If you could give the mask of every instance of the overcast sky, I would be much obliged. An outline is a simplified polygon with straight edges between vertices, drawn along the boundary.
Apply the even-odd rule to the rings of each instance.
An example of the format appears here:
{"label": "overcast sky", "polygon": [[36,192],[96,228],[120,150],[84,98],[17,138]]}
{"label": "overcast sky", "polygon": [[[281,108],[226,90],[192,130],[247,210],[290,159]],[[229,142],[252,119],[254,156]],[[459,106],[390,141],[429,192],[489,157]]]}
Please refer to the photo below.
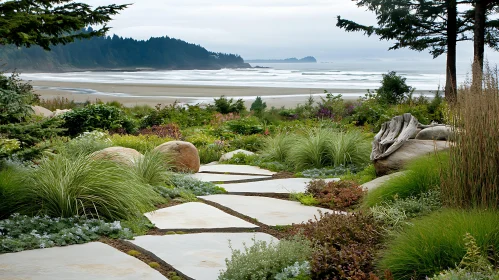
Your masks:
{"label": "overcast sky", "polygon": [[[109,25],[113,27],[111,32],[120,36],[146,40],[152,36],[168,36],[199,44],[211,51],[235,53],[240,54],[244,59],[301,57],[312,55],[322,61],[332,61],[340,59],[381,59],[431,60],[431,55],[408,50],[392,51],[388,52],[389,42],[381,42],[375,37],[367,37],[360,33],[347,33],[335,26],[337,15],[367,24],[374,24],[374,14],[357,7],[352,0],[184,0],[135,0],[134,4],[117,16]],[[473,51],[471,43],[458,45],[460,62],[471,61]],[[80,0],[92,5],[123,4],[132,2],[124,0]],[[487,55],[491,62],[499,56],[489,51]]]}

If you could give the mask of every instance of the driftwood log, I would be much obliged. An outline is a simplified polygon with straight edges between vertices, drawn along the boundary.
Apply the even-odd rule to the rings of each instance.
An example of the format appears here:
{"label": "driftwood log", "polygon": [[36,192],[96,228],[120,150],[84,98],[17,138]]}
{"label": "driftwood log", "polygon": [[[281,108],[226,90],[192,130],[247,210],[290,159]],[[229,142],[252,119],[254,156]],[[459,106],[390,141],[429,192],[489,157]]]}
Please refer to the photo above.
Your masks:
{"label": "driftwood log", "polygon": [[378,133],[374,138],[372,145],[371,161],[374,161],[385,158],[389,156],[406,143],[415,133],[421,125],[415,117],[408,113],[392,118],[392,120],[383,124],[380,131]]}

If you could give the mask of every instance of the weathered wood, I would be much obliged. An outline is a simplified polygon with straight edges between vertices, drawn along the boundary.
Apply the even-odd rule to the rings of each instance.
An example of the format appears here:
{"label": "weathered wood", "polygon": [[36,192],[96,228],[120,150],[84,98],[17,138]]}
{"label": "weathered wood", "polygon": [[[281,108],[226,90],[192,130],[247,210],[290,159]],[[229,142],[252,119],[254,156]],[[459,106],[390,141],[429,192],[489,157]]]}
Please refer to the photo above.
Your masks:
{"label": "weathered wood", "polygon": [[373,161],[388,157],[403,145],[417,130],[420,124],[416,118],[407,112],[406,114],[392,118],[392,120],[383,124],[381,129],[375,137],[372,146],[371,160]]}

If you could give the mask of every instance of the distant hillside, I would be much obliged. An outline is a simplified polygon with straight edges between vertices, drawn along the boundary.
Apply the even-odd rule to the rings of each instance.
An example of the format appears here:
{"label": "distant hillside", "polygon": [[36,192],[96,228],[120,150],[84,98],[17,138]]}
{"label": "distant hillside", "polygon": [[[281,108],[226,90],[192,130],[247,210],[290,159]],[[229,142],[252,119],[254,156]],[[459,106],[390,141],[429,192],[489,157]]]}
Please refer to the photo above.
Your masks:
{"label": "distant hillside", "polygon": [[317,63],[317,60],[312,56],[308,56],[301,59],[293,58],[284,59],[280,60],[279,59],[273,60],[258,59],[252,60],[245,60],[245,62],[250,63]]}
{"label": "distant hillside", "polygon": [[151,38],[145,41],[141,41],[129,38],[123,38],[115,35],[111,37],[99,37],[86,40],[79,40],[67,45],[52,46],[52,51],[45,51],[39,47],[23,48],[19,49],[14,46],[0,46],[0,61],[9,69],[15,68],[21,71],[51,71],[49,72],[84,70],[106,70],[113,69],[134,70],[138,68],[169,69],[210,69],[233,68],[246,68],[251,67],[239,55],[211,52],[200,46],[176,39],[167,37]]}

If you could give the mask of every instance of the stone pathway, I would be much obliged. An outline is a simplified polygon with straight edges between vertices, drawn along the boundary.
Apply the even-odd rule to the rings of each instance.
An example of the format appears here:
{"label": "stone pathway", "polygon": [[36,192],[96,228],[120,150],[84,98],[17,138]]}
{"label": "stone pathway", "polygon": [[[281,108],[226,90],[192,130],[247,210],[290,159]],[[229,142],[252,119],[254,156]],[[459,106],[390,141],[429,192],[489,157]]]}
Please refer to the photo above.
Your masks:
{"label": "stone pathway", "polygon": [[[165,235],[154,235],[138,236],[135,240],[122,242],[128,248],[134,248],[165,267],[171,267],[180,275],[187,279],[216,280],[221,270],[225,269],[225,260],[231,257],[232,252],[230,246],[234,249],[244,249],[244,244],[251,246],[255,240],[278,241],[270,235],[259,232],[261,227],[238,217],[249,217],[262,226],[282,226],[305,222],[319,215],[319,211],[326,213],[345,214],[341,212],[302,205],[298,202],[274,198],[270,197],[289,197],[289,193],[304,192],[310,179],[301,178],[273,179],[274,172],[251,166],[214,164],[201,167],[200,172],[190,176],[206,182],[215,182],[227,190],[229,194],[202,196],[199,202],[191,202],[157,210],[144,215]],[[35,280],[70,279],[78,280],[95,279],[166,279],[163,275],[140,260],[102,243],[95,242],[89,244],[29,251],[0,255],[0,279],[31,279]]]}
{"label": "stone pathway", "polygon": [[249,246],[253,245],[253,240],[263,240],[267,242],[273,240],[277,242],[275,238],[267,234],[261,233],[200,233],[196,234],[171,235],[159,236],[140,236],[129,242],[149,252],[175,268],[179,274],[189,279],[204,280],[216,280],[221,270],[225,269],[225,259],[230,257],[232,253],[229,246],[229,242],[233,249],[243,249],[245,244]]}
{"label": "stone pathway", "polygon": [[141,261],[133,257],[123,253],[114,248],[102,243],[96,242],[65,247],[57,247],[38,250],[34,250],[5,254],[0,255],[0,279],[5,280],[31,279],[36,280],[66,280],[70,279],[85,280],[103,279],[110,280],[121,280],[125,279],[134,280],[140,279],[159,280],[165,280],[164,276]]}
{"label": "stone pathway", "polygon": [[216,208],[200,202],[191,202],[162,209],[147,213],[145,215],[155,226],[161,230],[168,231],[184,231],[199,230],[209,231],[216,230],[237,231],[245,231],[253,229],[258,229],[259,227],[243,220],[228,214]]}

